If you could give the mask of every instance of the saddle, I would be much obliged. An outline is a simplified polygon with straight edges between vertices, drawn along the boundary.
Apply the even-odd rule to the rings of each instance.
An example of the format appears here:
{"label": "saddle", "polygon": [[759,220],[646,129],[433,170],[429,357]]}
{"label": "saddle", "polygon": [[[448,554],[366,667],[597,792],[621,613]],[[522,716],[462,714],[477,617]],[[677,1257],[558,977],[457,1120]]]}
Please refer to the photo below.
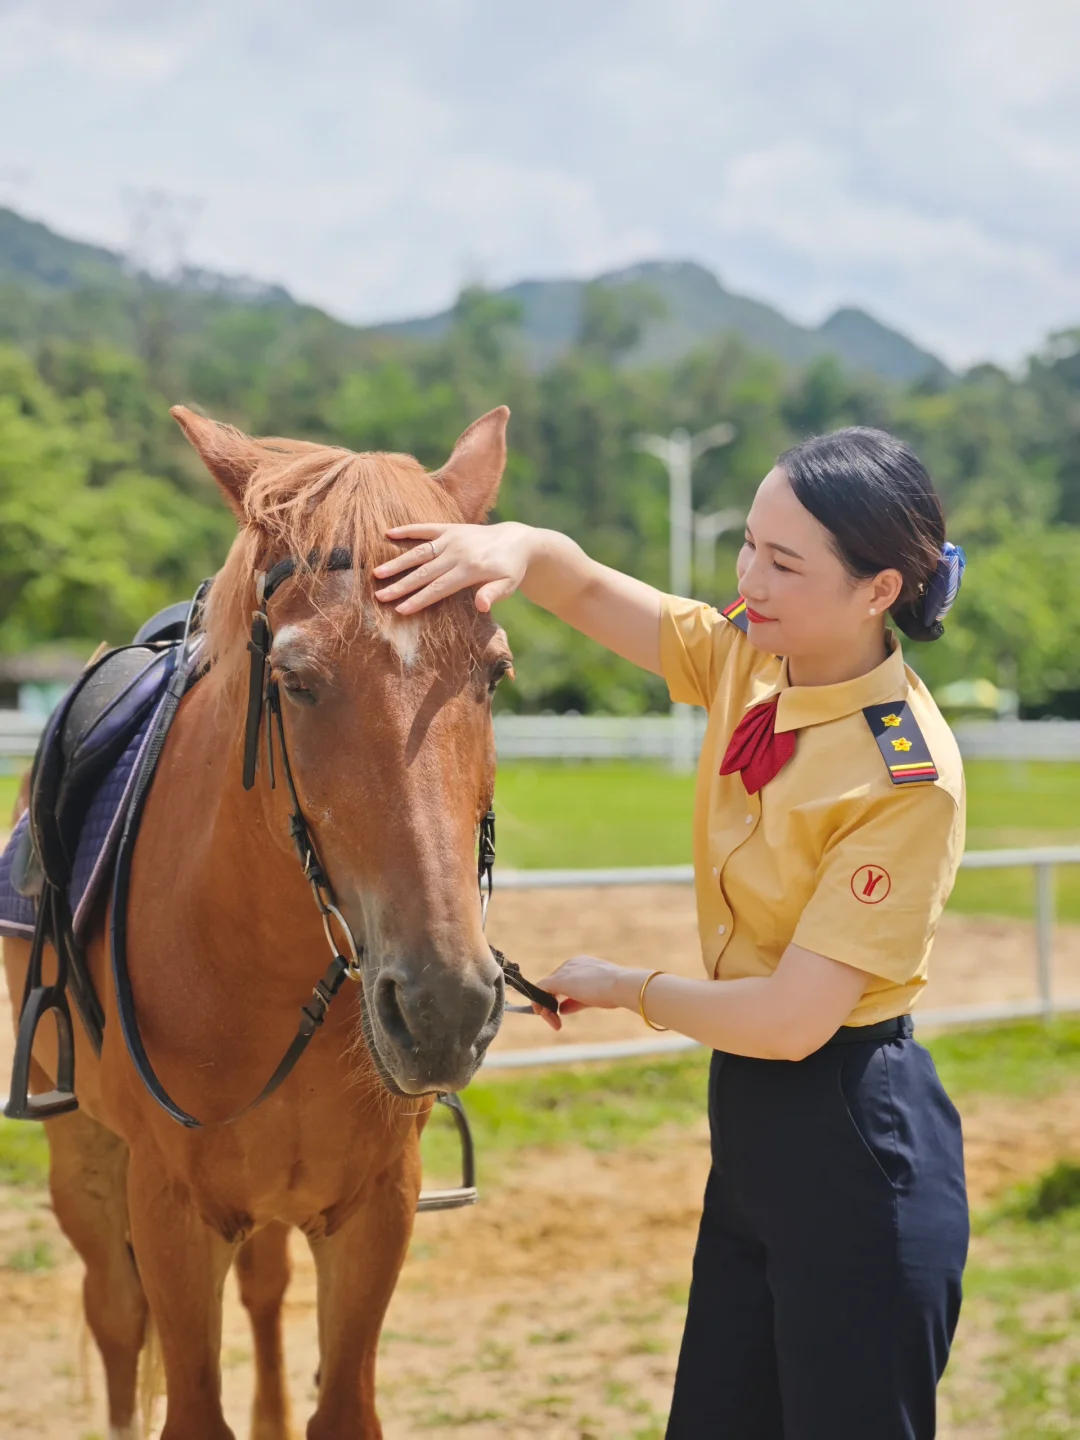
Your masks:
{"label": "saddle", "polygon": [[[152,720],[183,660],[192,602],[167,607],[142,626],[130,645],[110,650],[90,664],[50,717],[37,749],[31,773],[29,805],[0,864],[0,882],[5,881],[13,899],[4,933],[31,934],[31,952],[6,1117],[41,1120],[76,1108],[72,1022],[65,991],[69,989],[92,1045],[100,1054],[104,1016],[88,972],[76,918],[85,923],[101,883],[109,869],[134,772]],[[46,1013],[52,1013],[58,1030],[59,1056],[55,1090],[43,1095],[29,1095],[29,1070],[35,1034]],[[46,985],[41,968],[46,946],[57,954],[57,977]],[[183,664],[185,684],[198,671]]]}

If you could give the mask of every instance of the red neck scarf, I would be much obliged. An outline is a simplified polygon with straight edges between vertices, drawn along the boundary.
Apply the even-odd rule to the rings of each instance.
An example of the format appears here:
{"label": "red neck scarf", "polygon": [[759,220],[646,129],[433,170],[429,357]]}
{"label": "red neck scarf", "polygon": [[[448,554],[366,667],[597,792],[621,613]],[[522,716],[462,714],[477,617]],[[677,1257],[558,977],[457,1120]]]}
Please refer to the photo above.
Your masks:
{"label": "red neck scarf", "polygon": [[720,775],[728,775],[740,770],[747,794],[754,794],[770,781],[793,756],[796,744],[796,731],[777,734],[775,730],[778,696],[752,707],[744,716],[735,729],[720,767]]}

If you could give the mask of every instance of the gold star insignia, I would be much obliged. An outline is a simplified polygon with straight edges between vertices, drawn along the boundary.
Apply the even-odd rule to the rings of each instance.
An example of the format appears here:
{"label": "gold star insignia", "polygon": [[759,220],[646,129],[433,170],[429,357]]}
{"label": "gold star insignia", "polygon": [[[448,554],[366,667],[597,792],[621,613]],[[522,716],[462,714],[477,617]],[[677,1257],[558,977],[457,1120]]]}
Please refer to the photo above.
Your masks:
{"label": "gold star insignia", "polygon": [[905,737],[901,736],[891,741],[894,750],[907,752],[912,748],[912,742]]}
{"label": "gold star insignia", "polygon": [[902,722],[901,717],[895,714],[891,714],[883,717],[882,723],[887,727],[899,727]]}

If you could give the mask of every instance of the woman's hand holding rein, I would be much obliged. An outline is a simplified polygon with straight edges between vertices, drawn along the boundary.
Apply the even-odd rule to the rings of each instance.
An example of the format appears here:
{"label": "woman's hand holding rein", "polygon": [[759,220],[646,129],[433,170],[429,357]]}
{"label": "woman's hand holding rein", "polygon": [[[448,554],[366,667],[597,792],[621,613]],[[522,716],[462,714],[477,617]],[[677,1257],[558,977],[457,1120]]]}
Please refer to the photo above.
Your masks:
{"label": "woman's hand holding rein", "polygon": [[652,673],[660,673],[660,630],[661,594],[655,588],[594,561],[567,535],[510,522],[493,525],[439,524],[412,524],[388,530],[388,538],[410,545],[401,554],[374,569],[376,580],[391,582],[375,592],[378,599],[405,615],[412,615],[462,589],[474,589],[476,609],[487,613],[493,604],[520,589],[525,596],[600,643]]}
{"label": "woman's hand holding rein", "polygon": [[[660,972],[648,986],[643,1015],[652,1025],[684,1034],[714,1049],[765,1059],[800,1060],[820,1047],[843,1024],[856,1005],[870,979],[866,973],[793,944],[788,947],[772,975],[723,981],[691,978]],[[559,1016],[590,1008],[619,1008],[638,1013],[642,987],[654,971],[620,966],[596,957],[581,955],[569,959],[537,983],[561,998]],[[559,1017],[537,1009],[554,1029],[562,1028]]]}

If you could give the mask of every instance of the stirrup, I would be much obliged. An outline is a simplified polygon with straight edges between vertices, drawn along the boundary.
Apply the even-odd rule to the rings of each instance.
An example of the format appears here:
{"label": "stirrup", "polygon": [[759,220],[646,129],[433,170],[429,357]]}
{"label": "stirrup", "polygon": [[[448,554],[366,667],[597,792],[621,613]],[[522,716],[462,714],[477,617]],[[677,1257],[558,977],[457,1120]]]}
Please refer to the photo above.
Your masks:
{"label": "stirrup", "polygon": [[[19,1023],[9,1099],[3,1113],[7,1119],[40,1121],[76,1110],[79,1104],[74,1092],[74,1044],[72,1020],[63,986],[43,985],[32,989],[25,1002]],[[44,1095],[29,1094],[30,1070],[34,1041],[40,1023],[49,1011],[53,1014],[57,1029],[57,1074],[55,1088]]]}
{"label": "stirrup", "polygon": [[462,1103],[456,1094],[439,1094],[436,1099],[452,1112],[462,1148],[462,1186],[443,1189],[421,1191],[417,1206],[417,1213],[458,1208],[478,1203],[478,1192],[476,1184],[474,1146],[467,1116]]}

